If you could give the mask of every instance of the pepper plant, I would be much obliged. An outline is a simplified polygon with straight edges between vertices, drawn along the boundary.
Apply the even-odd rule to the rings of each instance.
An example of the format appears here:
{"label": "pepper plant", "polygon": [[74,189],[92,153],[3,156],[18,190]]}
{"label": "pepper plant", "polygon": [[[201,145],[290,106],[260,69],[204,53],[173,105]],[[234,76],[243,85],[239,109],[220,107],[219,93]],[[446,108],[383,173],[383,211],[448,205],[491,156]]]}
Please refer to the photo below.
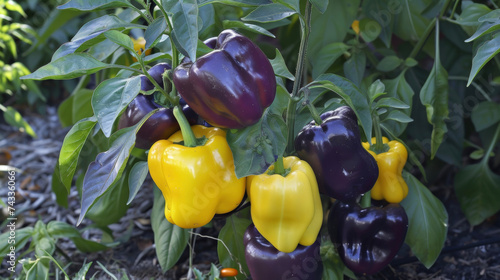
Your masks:
{"label": "pepper plant", "polygon": [[[51,62],[23,79],[79,79],[85,87],[87,74],[95,77],[96,87],[71,98],[80,100],[81,110],[65,138],[53,179],[53,188],[61,205],[67,204],[67,192],[75,184],[80,190],[82,207],[78,225],[86,217],[103,227],[119,221],[149,173],[156,184],[152,219],[157,255],[163,269],[168,270],[176,263],[189,241],[198,236],[192,229],[209,225],[213,218],[226,218],[226,223],[219,233],[218,253],[221,266],[239,269],[238,279],[261,279],[271,276],[299,275],[303,279],[342,279],[344,273],[351,276],[377,273],[390,263],[404,242],[428,269],[440,254],[446,237],[448,216],[443,204],[424,184],[427,180],[426,170],[421,161],[438,160],[459,166],[461,162],[452,155],[463,151],[465,121],[460,117],[456,126],[446,122],[457,113],[448,110],[452,103],[462,102],[449,91],[456,88],[468,95],[465,83],[481,90],[488,102],[478,104],[471,117],[477,131],[488,130],[484,137],[480,163],[467,166],[457,173],[456,190],[464,212],[474,226],[500,209],[491,193],[499,194],[499,177],[490,170],[488,160],[498,140],[500,121],[493,91],[490,96],[473,80],[498,52],[498,12],[483,4],[450,0],[435,1],[247,0],[138,0],[134,1],[110,0],[84,1],[71,0],[58,8],[89,12],[108,10],[106,14],[84,24],[72,40],[55,51]],[[145,40],[144,51],[137,51],[128,33],[142,29]],[[472,65],[472,70],[454,67],[457,57]],[[460,51],[443,53],[442,45],[461,45]],[[127,65],[120,63],[122,56],[132,56],[137,62]],[[470,34],[475,47],[462,43]],[[303,260],[302,267],[295,265],[293,255]],[[478,188],[466,186],[473,181],[477,182]],[[415,149],[425,140],[424,149]],[[362,228],[357,220],[366,222]],[[355,250],[360,243],[361,252]]]}

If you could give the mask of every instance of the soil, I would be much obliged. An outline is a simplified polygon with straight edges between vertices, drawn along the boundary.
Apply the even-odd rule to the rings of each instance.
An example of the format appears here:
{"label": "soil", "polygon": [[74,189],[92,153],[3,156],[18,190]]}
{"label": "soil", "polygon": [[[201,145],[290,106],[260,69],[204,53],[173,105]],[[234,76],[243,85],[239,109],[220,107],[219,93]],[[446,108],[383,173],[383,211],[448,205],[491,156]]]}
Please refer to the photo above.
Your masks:
{"label": "soil", "polygon": [[[76,189],[70,192],[68,209],[57,205],[51,189],[51,179],[53,168],[58,157],[60,145],[69,128],[60,128],[55,108],[49,108],[46,115],[24,114],[27,120],[38,134],[38,139],[33,139],[0,122],[0,149],[0,165],[8,164],[24,170],[18,179],[17,201],[19,222],[18,227],[33,226],[38,219],[46,223],[56,219],[74,225],[80,210],[80,203]],[[429,188],[445,205],[449,216],[449,227],[444,249],[435,264],[427,270],[412,254],[406,244],[389,266],[377,275],[359,279],[500,279],[500,216],[497,214],[478,226],[472,228],[463,215],[449,180],[444,179]],[[153,195],[151,181],[146,181],[127,213],[118,223],[110,226],[116,239],[121,240],[119,245],[111,249],[95,253],[80,253],[72,242],[66,239],[59,239],[55,257],[63,263],[70,263],[66,268],[67,274],[74,275],[85,263],[94,262],[86,276],[94,275],[96,279],[113,279],[103,268],[120,279],[144,279],[186,279],[189,266],[189,258],[187,250],[173,268],[163,274],[158,262],[154,248],[154,238],[149,219],[152,207]],[[217,263],[217,241],[207,238],[197,238],[193,263],[196,268],[208,272],[211,263]],[[200,234],[216,237],[218,232],[223,225],[223,221],[214,221],[214,228],[202,228]],[[102,239],[102,233],[94,228],[84,232],[83,237],[94,240]],[[6,270],[5,259],[0,272],[1,277],[10,277]],[[7,195],[3,187],[0,191],[0,197],[5,201]],[[84,220],[79,229],[91,225],[90,221]],[[19,274],[21,265],[16,266]],[[0,176],[1,183],[6,179]],[[452,167],[446,169],[453,173]]]}

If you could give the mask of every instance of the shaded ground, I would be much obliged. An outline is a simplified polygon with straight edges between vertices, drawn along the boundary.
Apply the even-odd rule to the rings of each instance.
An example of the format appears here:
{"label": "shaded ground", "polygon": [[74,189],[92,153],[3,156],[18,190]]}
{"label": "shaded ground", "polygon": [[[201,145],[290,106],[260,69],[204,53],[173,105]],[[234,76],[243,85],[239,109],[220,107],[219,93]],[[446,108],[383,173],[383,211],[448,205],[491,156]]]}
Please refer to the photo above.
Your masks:
{"label": "shaded ground", "polygon": [[[17,179],[16,209],[19,216],[18,226],[32,226],[39,219],[46,223],[53,220],[62,221],[74,225],[81,209],[77,191],[73,188],[69,196],[69,208],[58,207],[51,189],[51,176],[64,136],[69,129],[61,129],[54,108],[49,108],[48,116],[27,115],[27,119],[39,136],[38,139],[32,139],[1,123],[0,130],[0,165],[7,163],[24,171]],[[500,219],[498,215],[476,227],[471,227],[461,211],[449,180],[445,180],[443,185],[430,188],[443,202],[449,214],[449,229],[444,251],[434,265],[428,270],[414,258],[405,246],[390,266],[377,275],[363,279],[500,279]],[[162,273],[155,254],[153,236],[149,218],[153,201],[151,184],[145,184],[133,202],[131,207],[119,223],[110,226],[113,232],[114,237],[123,241],[120,245],[106,251],[88,254],[79,253],[71,241],[62,238],[58,244],[57,259],[71,263],[67,270],[70,274],[75,272],[86,262],[94,262],[88,275],[95,275],[97,279],[111,279],[96,262],[98,261],[119,279],[124,273],[131,279],[180,279],[186,276],[188,269],[188,255],[186,251],[176,266],[166,273]],[[200,237],[196,242],[194,264],[199,270],[208,270],[211,262],[217,263],[216,241]],[[215,221],[213,229],[201,229],[201,234],[216,236],[224,221]],[[99,229],[86,230],[83,237],[98,241],[103,237]],[[0,272],[1,277],[8,277],[5,261]],[[0,196],[5,200],[8,191],[4,188],[0,188]],[[91,224],[85,219],[79,229]],[[2,219],[6,217],[3,209]],[[0,176],[0,181],[6,180]]]}

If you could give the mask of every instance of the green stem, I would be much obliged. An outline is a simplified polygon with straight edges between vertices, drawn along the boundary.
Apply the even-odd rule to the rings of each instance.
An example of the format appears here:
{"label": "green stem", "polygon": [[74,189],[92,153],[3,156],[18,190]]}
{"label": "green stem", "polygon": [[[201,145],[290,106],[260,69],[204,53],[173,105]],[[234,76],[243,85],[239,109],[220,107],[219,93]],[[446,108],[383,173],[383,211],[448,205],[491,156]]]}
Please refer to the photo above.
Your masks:
{"label": "green stem", "polygon": [[439,18],[442,18],[447,9],[449,5],[449,3],[453,0],[446,0],[446,1],[441,10],[439,16]]}
{"label": "green stem", "polygon": [[[491,101],[491,98],[477,83],[473,82],[470,84],[475,87],[475,89],[479,91],[487,101]],[[448,79],[451,80],[457,80],[468,81],[468,77],[460,76],[449,76]]]}
{"label": "green stem", "polygon": [[409,56],[409,58],[415,58],[415,57],[419,52],[421,48],[422,48],[428,37],[433,30],[437,20],[437,18],[434,18],[429,24],[424,32],[423,36],[422,36],[414,47],[412,51]]}
{"label": "green stem", "polygon": [[74,89],[73,90],[71,94],[72,95],[74,95],[82,88],[85,81],[88,75],[85,75],[81,77],[78,83]]}
{"label": "green stem", "polygon": [[493,150],[494,147],[497,143],[500,133],[500,123],[499,123],[496,130],[491,143],[484,155],[483,160],[482,158],[481,164],[487,165],[489,158],[489,156]]}
{"label": "green stem", "polygon": [[366,208],[371,206],[371,191],[367,191],[369,192],[366,192],[363,196],[361,200],[361,204],[360,202],[362,208]]}
{"label": "green stem", "polygon": [[451,13],[449,17],[449,18],[453,19],[455,12],[459,2],[460,2],[459,0],[455,0],[455,3]]}
{"label": "green stem", "polygon": [[283,156],[280,156],[274,164],[274,173],[277,174],[283,175],[285,171],[283,159]]}
{"label": "green stem", "polygon": [[136,7],[132,5],[131,5],[133,10],[134,10],[140,14],[142,18],[143,17],[148,23],[148,25],[151,24],[151,19],[141,11],[141,10]]}
{"label": "green stem", "polygon": [[186,118],[179,106],[175,106],[173,110],[173,112],[174,116],[179,124],[183,138],[184,144],[184,146],[189,147],[193,147],[197,146],[197,141],[189,123]]}
{"label": "green stem", "polygon": [[379,116],[378,116],[375,111],[372,116],[373,122],[374,131],[376,140],[376,142],[374,145],[374,149],[375,153],[379,153],[384,152],[384,147],[382,134],[381,129]]}
{"label": "green stem", "polygon": [[145,68],[145,67],[140,57],[138,57],[140,64],[144,74],[150,81],[155,87],[158,90],[165,96],[170,103],[170,104],[174,106],[178,105],[178,100],[175,100],[177,99],[171,97],[164,89],[164,88],[159,85],[156,81],[148,72]]}
{"label": "green stem", "polygon": [[293,149],[294,135],[294,129],[295,117],[296,105],[298,101],[298,97],[299,89],[301,85],[305,62],[305,60],[307,53],[307,48],[310,31],[310,23],[312,7],[311,2],[307,0],[305,10],[305,19],[302,26],[301,40],[300,45],[297,64],[295,75],[295,79],[290,99],[288,104],[286,116],[286,122],[288,129],[288,141],[286,150],[288,154],[292,153]]}

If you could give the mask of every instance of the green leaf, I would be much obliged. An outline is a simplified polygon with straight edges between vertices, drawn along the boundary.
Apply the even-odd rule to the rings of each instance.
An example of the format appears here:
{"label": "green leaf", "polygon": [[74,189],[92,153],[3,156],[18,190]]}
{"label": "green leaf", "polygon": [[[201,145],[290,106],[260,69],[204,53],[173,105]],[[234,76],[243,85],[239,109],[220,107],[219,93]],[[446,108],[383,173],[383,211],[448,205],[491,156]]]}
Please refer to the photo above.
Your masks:
{"label": "green leaf", "polygon": [[376,104],[376,108],[386,107],[400,109],[407,109],[411,107],[399,99],[392,97],[386,97],[379,100],[378,100]]}
{"label": "green leaf", "polygon": [[173,27],[172,36],[177,48],[185,55],[191,59],[191,61],[196,61],[196,52],[198,41],[198,8],[196,0],[162,0],[161,3],[168,12],[173,14],[171,19]]}
{"label": "green leaf", "polygon": [[243,242],[243,237],[246,230],[252,222],[249,220],[236,217],[236,215],[232,215],[226,219],[226,223],[219,233],[218,237],[220,240],[217,245],[217,250],[220,264],[224,267],[230,267],[239,269],[240,273],[235,278],[238,280],[245,280],[250,275],[248,267],[245,260],[245,248]]}
{"label": "green leaf", "polygon": [[362,80],[364,76],[366,65],[366,56],[364,52],[353,52],[350,58],[344,63],[343,67],[345,75],[346,78],[352,81],[355,85],[360,86]]}
{"label": "green leaf", "polygon": [[444,245],[447,236],[448,220],[448,215],[444,206],[441,201],[434,196],[420,181],[408,172],[403,171],[403,177],[408,186],[409,190],[408,196],[401,202],[408,216],[409,222],[409,227],[405,242],[409,245],[412,251],[419,260],[428,268],[432,266],[438,257]]}
{"label": "green leaf", "polygon": [[272,113],[268,108],[259,122],[251,126],[236,130],[229,130],[226,136],[227,141],[232,151],[235,165],[235,173],[238,178],[242,178],[251,175],[261,174],[266,171],[269,166],[276,161],[279,156],[283,155],[287,141],[287,127],[282,117]]}
{"label": "green leaf", "polygon": [[83,53],[72,53],[74,54],[69,54],[46,65],[41,67],[31,74],[21,77],[21,79],[46,80],[49,79],[59,80],[70,79],[97,72],[108,67],[109,65],[99,61],[87,54]]}
{"label": "green leaf", "polygon": [[75,244],[75,245],[78,250],[83,253],[88,253],[102,251],[109,249],[110,247],[105,245],[105,244],[100,243],[90,240],[85,239],[81,237],[75,237],[70,240]]}
{"label": "green leaf", "polygon": [[69,97],[59,105],[58,110],[59,121],[60,121],[63,127],[71,126],[82,119],[87,118],[93,116],[93,112],[91,104],[91,100],[93,91],[89,89],[81,89]]}
{"label": "green leaf", "polygon": [[[383,81],[386,86],[387,96],[401,101],[409,106],[409,108],[402,111],[407,115],[410,116],[414,92],[413,90],[406,80],[405,75],[406,71],[402,71],[396,78],[388,80]],[[407,127],[407,123],[401,123],[391,120],[387,120],[384,124],[387,128],[391,130],[394,135],[397,136],[401,135]],[[393,109],[388,108],[388,112]]]}
{"label": "green leaf", "polygon": [[349,46],[341,42],[334,42],[336,43],[331,43],[321,48],[316,56],[316,62],[312,71],[312,77],[315,78],[327,71],[329,67],[349,49]]}
{"label": "green leaf", "polygon": [[76,123],[66,135],[63,142],[58,160],[60,173],[60,180],[66,188],[68,194],[70,191],[71,185],[77,166],[80,153],[90,133],[97,122],[96,117],[90,117],[82,120]]}
{"label": "green leaf", "polygon": [[68,191],[67,189],[61,180],[61,175],[59,165],[59,161],[57,161],[52,175],[51,186],[52,191],[55,195],[57,204],[63,207],[67,208],[68,206]]}
{"label": "green leaf", "polygon": [[[448,107],[448,94],[449,90],[448,83],[448,74],[445,68],[441,64],[439,50],[439,39],[436,38],[435,54],[436,53],[434,65],[425,83],[422,87],[420,93],[420,98],[421,102],[426,108],[428,122],[433,126],[431,138],[431,159],[433,159],[447,131],[447,127],[445,121],[448,117],[449,112]],[[436,37],[438,37],[439,25],[437,22],[436,27]]]}
{"label": "green leaf", "polygon": [[113,127],[113,125],[116,119],[127,106],[138,94],[140,90],[140,76],[132,76],[134,77],[124,79],[120,78],[112,78],[101,83],[95,90],[91,101],[94,113],[98,120],[101,129],[106,137],[110,137]]}
{"label": "green leaf", "polygon": [[118,31],[114,30],[110,30],[103,33],[106,38],[119,45],[123,47],[133,53],[135,53],[135,51],[133,43],[130,37]]}
{"label": "green leaf", "polygon": [[154,234],[154,239],[157,258],[164,273],[175,265],[184,251],[189,241],[189,231],[172,224],[166,219],[164,210],[165,208],[165,200],[159,189],[155,185],[154,190],[154,202],[151,214],[151,223]]}
{"label": "green leaf", "polygon": [[144,122],[158,110],[153,110],[134,126],[120,130],[121,135],[113,142],[111,147],[105,152],[99,153],[94,161],[90,163],[84,178],[82,189],[82,207],[77,224],[80,224],[87,212],[97,199],[105,193],[116,180],[120,179],[131,152],[135,144],[136,134]]}
{"label": "green leaf", "polygon": [[[368,90],[368,94],[370,99],[370,103],[371,103],[378,97],[384,94],[385,94],[385,86],[378,78],[376,81],[371,84]],[[378,106],[374,107],[377,108]]]}
{"label": "green leaf", "polygon": [[223,28],[225,29],[229,29],[233,28],[247,30],[255,33],[264,35],[268,36],[272,38],[276,38],[275,35],[270,32],[264,28],[260,26],[239,21],[224,20],[223,23]]}
{"label": "green leaf", "polygon": [[387,116],[385,117],[383,121],[390,120],[392,120],[403,123],[408,123],[413,121],[414,120],[404,113],[398,110],[394,110],[390,112],[389,112]]}
{"label": "green leaf", "polygon": [[405,41],[411,40],[416,41],[423,35],[430,21],[422,13],[427,6],[423,1],[419,1],[404,0],[395,2],[392,6],[389,2],[386,12],[391,11],[400,11],[396,13],[389,14],[390,17],[394,17],[394,33],[399,37]]}
{"label": "green leaf", "polygon": [[473,3],[472,1],[462,1],[462,13],[457,16],[457,23],[460,24],[463,29],[470,35],[474,33],[476,29],[476,27],[480,25],[479,18],[487,14],[491,11],[486,5],[477,3]]}
{"label": "green leaf", "polygon": [[70,42],[68,42],[60,46],[54,53],[52,57],[51,61],[54,61],[66,55],[77,52],[81,52],[106,39],[103,35],[104,31],[98,31],[86,37]]}
{"label": "green leaf", "polygon": [[372,131],[372,122],[371,113],[366,96],[362,94],[357,86],[347,79],[337,75],[331,74],[323,74],[307,86],[312,89],[320,87],[334,92],[340,96],[355,112],[360,122],[367,139],[371,139]]}
{"label": "green leaf", "polygon": [[269,22],[274,22],[288,17],[292,15],[298,13],[294,10],[282,4],[278,3],[273,3],[266,5],[260,6],[258,7],[246,16],[241,19],[244,21]]}
{"label": "green leaf", "polygon": [[[23,9],[21,5],[11,0],[9,0],[5,2],[5,8],[8,10],[17,12],[22,15],[22,16],[26,18],[27,16]],[[3,0],[2,2],[4,2]]]}
{"label": "green leaf", "polygon": [[71,9],[90,12],[95,11],[124,7],[132,7],[132,5],[129,1],[123,0],[91,0],[93,1],[85,0],[72,0],[56,8],[60,9]]}
{"label": "green leaf", "polygon": [[122,30],[126,28],[130,29],[133,28],[145,28],[145,26],[131,23],[121,19],[119,17],[112,15],[105,15],[87,22],[80,29],[75,35],[72,39],[72,42],[88,37],[97,32],[112,30],[116,29],[118,30]]}
{"label": "green leaf", "polygon": [[[32,237],[34,231],[33,227],[27,226],[29,227],[25,227],[18,229],[16,229],[15,234],[15,251],[18,252],[22,250],[27,243]],[[9,240],[10,235],[10,231],[6,231],[0,235],[0,256],[3,257],[10,253],[10,248],[13,244],[12,245],[12,240],[9,244]]]}
{"label": "green leaf", "polygon": [[333,243],[329,240],[322,240],[320,249],[320,253],[323,264],[323,270],[322,279],[335,280],[344,280],[344,273],[345,266],[335,249]]}
{"label": "green leaf", "polygon": [[363,18],[359,23],[359,25],[361,36],[366,43],[368,43],[373,41],[377,39],[380,34],[382,30],[382,28],[378,22],[370,19],[368,18]]}
{"label": "green leaf", "polygon": [[386,56],[376,65],[377,70],[384,72],[389,72],[394,70],[400,66],[402,63],[404,61],[396,56]]}
{"label": "green leaf", "polygon": [[[390,47],[394,25],[394,18],[393,14],[397,11],[401,11],[398,9],[394,9],[394,7],[389,5],[391,4],[385,0],[373,0],[369,1],[362,1],[362,9],[363,13],[366,17],[372,19],[374,22],[378,23],[381,28],[381,31],[379,36],[382,41],[386,47]],[[367,24],[371,24],[368,21]]]}
{"label": "green leaf", "polygon": [[285,78],[290,79],[288,80],[294,81],[295,79],[294,75],[289,71],[284,60],[282,55],[281,54],[277,48],[276,50],[276,54],[274,59],[270,60],[272,66],[274,71],[275,75]]}
{"label": "green leaf", "polygon": [[148,49],[152,48],[158,43],[168,26],[167,25],[165,18],[163,16],[155,19],[148,27],[145,31],[144,36],[144,37],[146,41],[145,48]]}
{"label": "green leaf", "polygon": [[500,29],[500,20],[496,22],[491,22],[487,21],[482,23],[473,35],[469,38],[464,41],[467,42],[471,42],[476,39],[495,31]]}
{"label": "green leaf", "polygon": [[475,128],[478,132],[483,130],[499,122],[500,120],[500,104],[493,102],[489,101],[485,101],[480,103],[474,107],[471,113],[471,119],[473,123]]}
{"label": "green leaf", "polygon": [[55,238],[53,239],[66,238],[81,237],[79,231],[74,227],[64,222],[58,221],[52,221],[47,224],[47,230],[51,237]]}
{"label": "green leaf", "polygon": [[500,52],[500,33],[495,33],[491,39],[483,43],[476,51],[473,58],[472,62],[472,66],[467,85],[468,86],[470,85],[475,77],[484,66],[489,61],[497,54]]}
{"label": "green leaf", "polygon": [[329,0],[309,0],[318,11],[322,14],[325,12],[328,6],[329,2]]}
{"label": "green leaf", "polygon": [[406,58],[406,59],[404,63],[405,63],[405,66],[409,67],[413,67],[419,64],[418,63],[415,59],[414,59],[410,57]]}
{"label": "green leaf", "polygon": [[126,205],[130,204],[138,192],[143,183],[147,176],[149,171],[147,162],[145,161],[141,161],[143,162],[137,162],[132,168],[130,172],[128,183],[129,189],[129,197]]}
{"label": "green leaf", "polygon": [[82,265],[82,266],[78,272],[73,276],[72,280],[85,280],[87,279],[86,275],[88,272],[92,264],[92,262],[89,262],[89,263]]}
{"label": "green leaf", "polygon": [[[467,219],[473,226],[480,224],[486,219],[500,210],[500,205],[497,198],[500,197],[500,176],[492,172],[488,164],[489,156],[485,156],[480,163],[469,165],[459,170],[455,177],[455,189],[461,208],[464,212]],[[494,146],[499,143],[497,141],[500,134],[500,123],[492,139],[489,147],[485,154],[489,155],[493,150]]]}
{"label": "green leaf", "polygon": [[3,115],[6,122],[10,125],[16,127],[20,129],[20,131],[24,132],[31,136],[31,137],[36,138],[37,136],[31,126],[27,123],[19,112],[13,108],[14,107],[9,106],[5,108],[0,103],[0,109],[4,110]]}
{"label": "green leaf", "polygon": [[221,3],[227,5],[231,5],[241,7],[247,7],[258,6],[268,4],[272,3],[271,2],[270,0],[198,0],[198,6],[202,6],[213,3]]}

